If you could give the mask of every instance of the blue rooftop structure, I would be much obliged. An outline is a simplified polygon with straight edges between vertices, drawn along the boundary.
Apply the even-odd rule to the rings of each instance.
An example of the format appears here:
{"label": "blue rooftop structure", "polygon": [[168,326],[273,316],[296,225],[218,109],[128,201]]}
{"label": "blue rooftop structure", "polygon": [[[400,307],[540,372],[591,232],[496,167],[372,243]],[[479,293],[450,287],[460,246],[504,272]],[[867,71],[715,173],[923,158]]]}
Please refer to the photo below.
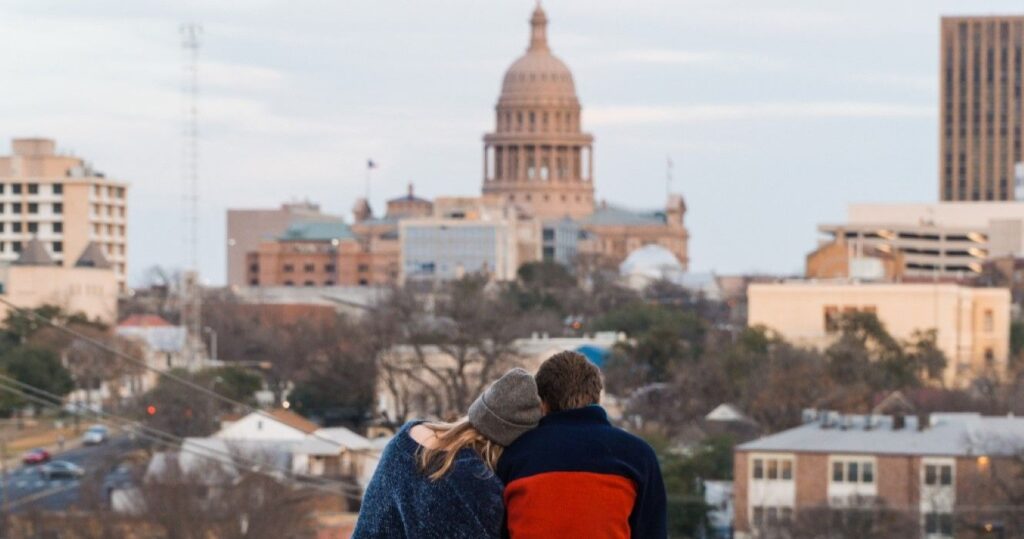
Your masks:
{"label": "blue rooftop structure", "polygon": [[610,353],[610,349],[590,344],[577,347],[575,351],[585,356],[588,360],[599,368],[603,368],[607,358]]}

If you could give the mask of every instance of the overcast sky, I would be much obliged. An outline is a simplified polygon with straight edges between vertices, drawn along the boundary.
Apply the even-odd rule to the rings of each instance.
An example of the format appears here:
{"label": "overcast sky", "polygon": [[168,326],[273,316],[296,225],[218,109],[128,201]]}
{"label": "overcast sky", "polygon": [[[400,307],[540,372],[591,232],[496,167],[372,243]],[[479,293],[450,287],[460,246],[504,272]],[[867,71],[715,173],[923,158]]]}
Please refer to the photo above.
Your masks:
{"label": "overcast sky", "polygon": [[[503,71],[525,50],[533,1],[453,0],[211,1],[7,0],[0,5],[0,137],[46,136],[113,177],[130,182],[129,275],[136,284],[151,265],[179,266],[184,259],[180,173],[182,53],[178,28],[183,21],[201,22],[201,270],[207,283],[225,280],[225,209],[275,206],[286,200],[307,198],[349,218],[353,201],[363,193],[366,158],[379,162],[371,195],[376,210],[412,182],[423,196],[478,194],[481,181],[481,135],[490,129]],[[573,69],[586,129],[594,134],[597,198],[639,208],[663,206],[667,155],[675,162],[673,189],[687,197],[693,270],[797,272],[816,243],[816,223],[843,221],[848,202],[933,200],[937,197],[937,77],[939,16],[1022,12],[1019,2],[907,0],[547,0],[551,47]]]}

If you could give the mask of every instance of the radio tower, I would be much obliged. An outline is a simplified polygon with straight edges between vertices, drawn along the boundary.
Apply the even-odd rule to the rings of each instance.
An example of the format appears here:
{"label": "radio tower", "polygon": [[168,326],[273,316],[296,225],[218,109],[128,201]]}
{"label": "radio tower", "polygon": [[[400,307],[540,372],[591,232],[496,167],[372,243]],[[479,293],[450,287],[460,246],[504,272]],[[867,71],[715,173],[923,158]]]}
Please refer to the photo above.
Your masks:
{"label": "radio tower", "polygon": [[185,220],[183,230],[187,265],[183,273],[181,310],[182,324],[187,329],[194,361],[198,360],[198,354],[201,349],[201,295],[198,264],[199,220],[199,193],[198,100],[199,96],[198,79],[198,61],[202,26],[192,23],[183,23],[180,28],[184,63],[182,93],[183,103],[182,148],[183,212]]}

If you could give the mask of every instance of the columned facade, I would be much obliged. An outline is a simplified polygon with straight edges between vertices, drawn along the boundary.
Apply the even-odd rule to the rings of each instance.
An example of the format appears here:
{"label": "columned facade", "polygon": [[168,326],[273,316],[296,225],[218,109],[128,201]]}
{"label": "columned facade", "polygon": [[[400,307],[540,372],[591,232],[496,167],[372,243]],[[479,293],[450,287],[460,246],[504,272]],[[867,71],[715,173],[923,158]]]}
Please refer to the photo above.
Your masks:
{"label": "columned facade", "polygon": [[484,137],[484,194],[500,198],[525,209],[532,215],[539,218],[584,217],[594,212],[592,136],[581,130],[580,109],[571,73],[565,64],[551,53],[546,36],[547,17],[539,5],[530,20],[531,36],[529,49],[507,70],[496,109],[495,131]]}

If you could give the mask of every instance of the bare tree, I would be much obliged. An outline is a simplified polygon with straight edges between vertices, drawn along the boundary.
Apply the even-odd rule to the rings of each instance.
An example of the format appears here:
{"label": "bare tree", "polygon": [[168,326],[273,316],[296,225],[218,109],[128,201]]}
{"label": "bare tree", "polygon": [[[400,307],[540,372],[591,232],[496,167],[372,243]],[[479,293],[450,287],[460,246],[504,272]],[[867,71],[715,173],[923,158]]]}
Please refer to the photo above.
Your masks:
{"label": "bare tree", "polygon": [[515,343],[516,339],[529,335],[531,331],[548,324],[558,327],[560,321],[536,315],[522,316],[501,290],[493,288],[483,277],[471,276],[444,285],[435,295],[420,299],[407,290],[396,290],[389,301],[373,315],[378,333],[387,334],[387,328],[398,329],[388,339],[392,345],[380,358],[381,375],[396,404],[398,417],[390,418],[397,423],[404,421],[409,414],[418,412],[448,419],[464,414],[472,400],[496,377],[522,360]]}

